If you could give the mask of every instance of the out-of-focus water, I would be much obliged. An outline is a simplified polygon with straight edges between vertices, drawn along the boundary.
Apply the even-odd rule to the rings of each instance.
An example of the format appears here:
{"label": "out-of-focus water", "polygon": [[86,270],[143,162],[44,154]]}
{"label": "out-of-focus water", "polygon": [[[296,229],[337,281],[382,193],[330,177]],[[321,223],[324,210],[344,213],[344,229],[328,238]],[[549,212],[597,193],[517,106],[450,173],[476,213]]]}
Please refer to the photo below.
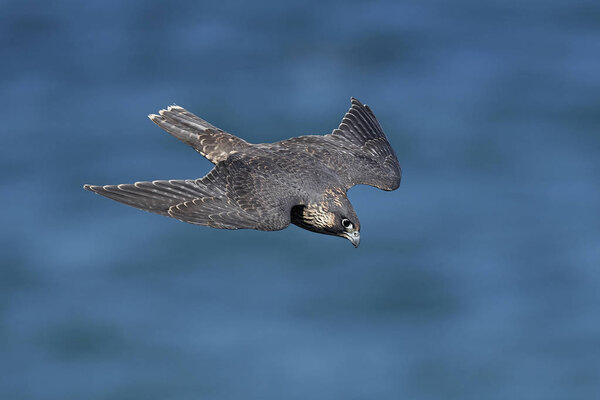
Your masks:
{"label": "out-of-focus water", "polygon": [[[0,8],[1,223],[2,263],[0,270],[0,399],[600,399],[600,2],[588,0],[564,1],[261,2],[111,2],[3,2]],[[350,95],[372,106],[404,167],[401,189],[390,193],[367,187],[354,187],[349,194],[362,223],[362,244],[357,250],[343,239],[318,235],[293,227],[277,233],[212,230],[138,211],[81,190],[82,183],[101,184],[204,176],[211,164],[152,124],[145,116],[175,102],[219,126],[252,142],[274,141],[302,134],[331,132],[349,106]]]}

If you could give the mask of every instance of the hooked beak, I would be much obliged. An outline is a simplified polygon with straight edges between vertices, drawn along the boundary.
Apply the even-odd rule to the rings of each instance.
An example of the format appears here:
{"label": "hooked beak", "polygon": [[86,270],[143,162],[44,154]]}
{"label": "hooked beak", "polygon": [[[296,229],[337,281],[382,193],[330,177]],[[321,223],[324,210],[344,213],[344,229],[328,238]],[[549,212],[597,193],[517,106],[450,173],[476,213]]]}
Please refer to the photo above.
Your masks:
{"label": "hooked beak", "polygon": [[354,246],[356,249],[359,245],[360,241],[360,232],[358,231],[354,231],[352,232],[345,232],[343,235],[343,237],[347,238]]}

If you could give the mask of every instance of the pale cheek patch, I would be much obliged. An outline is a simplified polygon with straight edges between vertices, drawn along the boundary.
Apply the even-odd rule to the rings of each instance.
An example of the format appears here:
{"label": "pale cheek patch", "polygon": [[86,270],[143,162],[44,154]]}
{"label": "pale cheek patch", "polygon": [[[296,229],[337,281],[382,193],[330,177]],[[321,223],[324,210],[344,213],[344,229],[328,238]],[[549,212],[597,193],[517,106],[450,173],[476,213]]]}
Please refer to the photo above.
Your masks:
{"label": "pale cheek patch", "polygon": [[323,213],[315,215],[313,220],[315,224],[315,225],[319,226],[323,228],[328,228],[333,227],[335,219],[334,215],[335,214],[331,213],[326,212],[328,213]]}
{"label": "pale cheek patch", "polygon": [[303,219],[311,225],[318,227],[324,228],[333,227],[335,222],[335,215],[332,213],[327,211],[322,206],[317,204],[313,204],[304,208]]}

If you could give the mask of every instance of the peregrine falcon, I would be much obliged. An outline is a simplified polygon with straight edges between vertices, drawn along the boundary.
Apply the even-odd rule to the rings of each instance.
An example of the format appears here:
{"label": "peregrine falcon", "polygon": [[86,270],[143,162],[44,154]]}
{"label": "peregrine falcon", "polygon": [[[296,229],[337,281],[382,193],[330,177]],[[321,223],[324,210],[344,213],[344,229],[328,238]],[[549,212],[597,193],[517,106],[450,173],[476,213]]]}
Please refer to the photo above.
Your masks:
{"label": "peregrine falcon", "polygon": [[86,184],[85,189],[136,208],[174,218],[184,222],[223,229],[250,229],[273,231],[284,229],[291,223],[310,231],[347,238],[356,248],[360,241],[360,222],[347,196],[348,189],[358,184],[366,184],[388,191],[398,189],[401,178],[401,170],[396,156],[375,116],[369,107],[352,98],[351,106],[338,127],[331,134],[300,136],[273,143],[252,144],[220,129],[179,106],[174,105],[148,116],[152,121],[167,132],[192,147],[216,166],[203,178],[183,180],[159,180],[116,185],[97,186]]}

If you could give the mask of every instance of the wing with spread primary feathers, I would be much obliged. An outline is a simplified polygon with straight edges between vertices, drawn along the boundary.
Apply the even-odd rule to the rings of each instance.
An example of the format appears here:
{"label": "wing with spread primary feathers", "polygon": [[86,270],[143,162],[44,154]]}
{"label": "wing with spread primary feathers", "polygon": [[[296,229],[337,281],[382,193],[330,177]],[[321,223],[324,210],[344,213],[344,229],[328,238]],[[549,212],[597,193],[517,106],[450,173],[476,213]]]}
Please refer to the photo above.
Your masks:
{"label": "wing with spread primary feathers", "polygon": [[321,160],[338,175],[343,184],[348,188],[358,184],[364,184],[373,186],[383,190],[394,190],[398,188],[401,180],[401,170],[396,156],[375,116],[368,106],[361,104],[357,99],[351,98],[351,107],[342,120],[338,128],[328,135],[322,136],[302,136],[282,141],[277,144],[279,146],[304,150],[310,153]]}
{"label": "wing with spread primary feathers", "polygon": [[204,178],[193,180],[162,180],[129,184],[99,186],[91,185],[84,185],[85,189],[136,208],[171,217],[189,223],[224,229],[238,229],[279,230],[288,226],[290,222],[290,212],[295,200],[275,192],[270,196],[261,196],[257,189],[267,181],[263,176],[248,176],[236,161],[236,156],[230,160],[219,164]]}

